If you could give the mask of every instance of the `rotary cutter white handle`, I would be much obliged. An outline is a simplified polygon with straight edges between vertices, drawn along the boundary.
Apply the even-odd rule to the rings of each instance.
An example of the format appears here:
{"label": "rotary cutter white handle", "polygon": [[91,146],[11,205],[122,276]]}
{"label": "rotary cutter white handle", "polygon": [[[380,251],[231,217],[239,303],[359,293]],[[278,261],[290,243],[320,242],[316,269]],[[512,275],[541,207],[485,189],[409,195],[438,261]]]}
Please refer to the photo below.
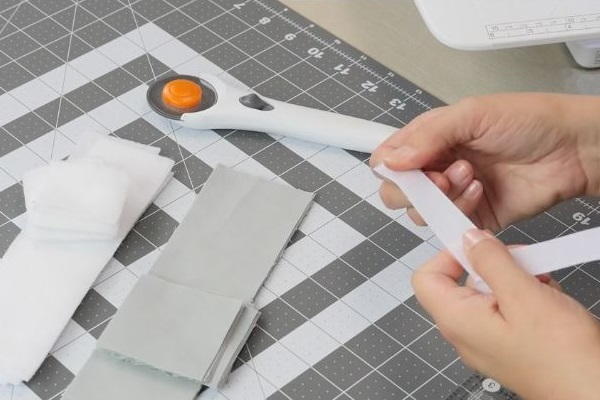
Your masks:
{"label": "rotary cutter white handle", "polygon": [[201,129],[237,129],[263,132],[291,137],[346,149],[370,153],[384,140],[392,134],[397,128],[374,122],[348,116],[287,103],[248,92],[226,84],[217,77],[201,77],[215,87],[217,99],[214,105],[202,111],[181,114],[181,123],[186,127]]}

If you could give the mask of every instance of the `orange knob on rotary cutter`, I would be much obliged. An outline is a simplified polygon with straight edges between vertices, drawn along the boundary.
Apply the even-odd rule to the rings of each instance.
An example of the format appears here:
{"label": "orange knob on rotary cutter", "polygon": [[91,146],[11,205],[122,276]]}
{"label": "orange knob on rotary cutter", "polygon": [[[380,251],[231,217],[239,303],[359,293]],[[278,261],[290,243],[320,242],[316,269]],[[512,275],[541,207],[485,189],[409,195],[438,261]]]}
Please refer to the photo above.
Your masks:
{"label": "orange knob on rotary cutter", "polygon": [[195,82],[185,79],[175,79],[165,84],[162,91],[161,98],[165,104],[171,107],[184,110],[187,109],[192,109],[198,106],[202,99],[202,87]]}

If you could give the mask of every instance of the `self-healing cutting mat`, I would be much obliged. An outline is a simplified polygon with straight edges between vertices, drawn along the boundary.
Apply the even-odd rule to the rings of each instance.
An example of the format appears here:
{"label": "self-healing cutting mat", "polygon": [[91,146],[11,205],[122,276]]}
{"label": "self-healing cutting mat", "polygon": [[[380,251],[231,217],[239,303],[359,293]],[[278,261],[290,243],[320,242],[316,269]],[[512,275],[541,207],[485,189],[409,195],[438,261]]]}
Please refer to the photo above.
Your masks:
{"label": "self-healing cutting mat", "polygon": [[[437,251],[439,244],[427,228],[415,227],[403,212],[386,210],[377,196],[378,184],[366,164],[367,155],[251,132],[236,131],[202,132],[183,129],[151,113],[145,102],[146,83],[165,74],[210,72],[274,98],[374,120],[399,127],[441,102],[273,0],[33,0],[29,1],[3,0],[0,4],[0,248],[2,254],[23,225],[25,209],[20,181],[25,171],[69,155],[84,129],[94,129],[161,148],[163,154],[176,160],[175,178],[140,220],[88,294],[36,376],[25,385],[0,388],[0,400],[57,399],[91,353],[97,339],[140,275],[150,268],[213,168],[219,163],[316,193],[313,207],[257,298],[262,317],[240,356],[228,385],[219,393],[207,391],[200,398],[237,399],[504,399],[516,398],[492,381],[476,375],[464,366],[416,302],[409,284],[411,271]],[[597,199],[576,199],[506,230],[499,235],[509,243],[529,243],[600,225],[600,204]],[[556,273],[564,288],[595,314],[600,315],[600,267],[585,264]]]}

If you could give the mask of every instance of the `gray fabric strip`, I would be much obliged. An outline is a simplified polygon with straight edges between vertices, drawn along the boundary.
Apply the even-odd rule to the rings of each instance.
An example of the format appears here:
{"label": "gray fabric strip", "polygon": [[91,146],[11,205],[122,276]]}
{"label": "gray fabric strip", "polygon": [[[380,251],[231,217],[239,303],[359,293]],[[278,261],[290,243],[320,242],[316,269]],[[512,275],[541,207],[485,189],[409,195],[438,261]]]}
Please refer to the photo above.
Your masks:
{"label": "gray fabric strip", "polygon": [[170,283],[151,275],[142,276],[99,340],[97,346],[121,355],[135,364],[141,363],[177,376],[185,377],[202,383],[232,326],[235,326],[242,309],[241,301],[216,295]]}
{"label": "gray fabric strip", "polygon": [[217,167],[208,180],[185,219],[173,235],[169,244],[155,264],[151,273],[172,282],[192,287],[224,296],[236,298],[248,303],[252,302],[256,294],[310,205],[313,195],[282,184],[270,182],[223,167]]}
{"label": "gray fabric strip", "polygon": [[269,182],[218,165],[210,177],[184,220],[175,232],[148,276],[142,277],[98,342],[98,347],[62,398],[69,400],[117,400],[192,399],[198,391],[200,382],[216,388],[225,381],[232,365],[255,325],[260,313],[252,304],[255,296],[309,207],[314,195],[277,183]]}

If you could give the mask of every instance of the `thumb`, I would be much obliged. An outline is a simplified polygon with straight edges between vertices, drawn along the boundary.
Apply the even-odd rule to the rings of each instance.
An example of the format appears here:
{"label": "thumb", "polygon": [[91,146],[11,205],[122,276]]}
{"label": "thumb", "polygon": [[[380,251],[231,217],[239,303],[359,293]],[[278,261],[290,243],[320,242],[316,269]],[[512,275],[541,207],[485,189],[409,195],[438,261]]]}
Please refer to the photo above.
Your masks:
{"label": "thumb", "polygon": [[389,139],[389,143],[383,143],[382,147],[394,147],[387,152],[382,160],[390,169],[399,170],[405,170],[423,168],[441,163],[450,150],[457,145],[466,142],[476,134],[478,107],[466,107],[459,103],[457,104],[432,110],[416,118],[393,137]]}
{"label": "thumb", "polygon": [[537,284],[536,278],[528,273],[517,264],[505,245],[493,235],[485,230],[474,229],[469,231],[465,234],[463,239],[465,252],[474,269],[489,286],[496,297],[499,303],[513,302],[518,299],[528,295]]}

